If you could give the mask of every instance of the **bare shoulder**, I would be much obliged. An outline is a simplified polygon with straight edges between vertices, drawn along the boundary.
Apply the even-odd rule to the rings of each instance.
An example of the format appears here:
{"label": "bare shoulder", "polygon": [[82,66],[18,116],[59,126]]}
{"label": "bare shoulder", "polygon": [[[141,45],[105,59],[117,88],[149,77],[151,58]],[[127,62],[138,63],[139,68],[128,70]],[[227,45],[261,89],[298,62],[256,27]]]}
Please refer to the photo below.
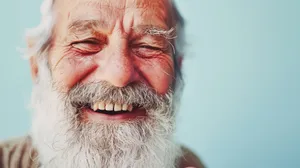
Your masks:
{"label": "bare shoulder", "polygon": [[180,168],[185,168],[189,167],[198,168],[205,168],[205,167],[198,156],[190,149],[184,146],[182,146],[183,155],[180,160]]}

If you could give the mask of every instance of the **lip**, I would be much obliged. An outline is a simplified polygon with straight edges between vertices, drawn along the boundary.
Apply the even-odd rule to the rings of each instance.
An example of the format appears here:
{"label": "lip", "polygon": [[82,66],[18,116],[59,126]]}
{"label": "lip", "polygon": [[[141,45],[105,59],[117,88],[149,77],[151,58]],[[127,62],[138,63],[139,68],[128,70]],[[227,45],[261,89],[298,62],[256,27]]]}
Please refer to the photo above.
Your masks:
{"label": "lip", "polygon": [[135,119],[139,117],[145,117],[146,115],[146,110],[144,109],[134,109],[130,112],[126,112],[126,113],[112,115],[100,113],[98,113],[89,108],[85,108],[81,109],[84,114],[85,112],[86,119],[90,120],[88,121],[93,121],[97,122],[102,121],[122,121],[131,120]]}

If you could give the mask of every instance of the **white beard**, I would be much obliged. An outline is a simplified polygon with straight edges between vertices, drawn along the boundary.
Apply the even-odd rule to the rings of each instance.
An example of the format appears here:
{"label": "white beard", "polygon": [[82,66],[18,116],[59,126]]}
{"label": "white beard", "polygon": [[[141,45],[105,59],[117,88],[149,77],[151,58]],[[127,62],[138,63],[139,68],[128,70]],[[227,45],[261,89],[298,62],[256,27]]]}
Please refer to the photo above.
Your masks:
{"label": "white beard", "polygon": [[69,106],[66,102],[64,93],[59,93],[53,86],[50,73],[45,62],[39,63],[39,81],[33,88],[31,106],[33,110],[32,136],[34,145],[38,152],[40,161],[43,168],[54,168],[58,167],[63,168],[175,168],[177,165],[177,160],[181,153],[180,148],[172,140],[172,136],[174,129],[174,124],[175,120],[174,115],[165,115],[172,114],[172,96],[169,96],[170,103],[165,105],[155,111],[151,111],[146,119],[139,119],[122,123],[82,123],[78,118],[78,114],[74,112],[76,109]]}

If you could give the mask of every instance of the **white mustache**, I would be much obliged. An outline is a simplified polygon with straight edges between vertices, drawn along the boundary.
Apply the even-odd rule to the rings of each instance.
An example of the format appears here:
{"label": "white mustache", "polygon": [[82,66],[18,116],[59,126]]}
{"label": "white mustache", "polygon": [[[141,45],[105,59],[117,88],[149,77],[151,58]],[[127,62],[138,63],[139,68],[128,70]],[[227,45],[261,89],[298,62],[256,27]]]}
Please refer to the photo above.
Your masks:
{"label": "white mustache", "polygon": [[146,109],[154,109],[158,108],[169,99],[170,94],[166,95],[160,95],[156,93],[153,89],[145,84],[141,83],[135,83],[122,88],[116,87],[112,85],[105,81],[100,82],[82,85],[77,85],[72,88],[67,95],[66,101],[76,108],[79,108],[93,104],[96,102],[107,102],[125,104],[132,104],[136,106],[142,107]]}

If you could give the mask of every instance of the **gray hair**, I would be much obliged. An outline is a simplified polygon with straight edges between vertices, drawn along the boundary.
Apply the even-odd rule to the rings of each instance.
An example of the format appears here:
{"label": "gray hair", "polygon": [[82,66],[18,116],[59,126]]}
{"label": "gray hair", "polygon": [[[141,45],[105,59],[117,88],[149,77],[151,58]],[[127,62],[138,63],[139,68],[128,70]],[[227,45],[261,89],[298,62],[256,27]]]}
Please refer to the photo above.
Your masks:
{"label": "gray hair", "polygon": [[[53,10],[53,8],[55,0],[44,0],[41,6],[40,11],[42,16],[40,24],[37,27],[27,30],[26,34],[26,38],[33,42],[30,47],[29,46],[25,52],[25,58],[29,59],[29,58],[33,56],[37,56],[39,57],[45,54],[40,54],[46,52],[47,52],[50,42],[51,42],[52,32],[54,26],[55,18]],[[184,44],[185,44],[184,37],[184,20],[182,16],[180,14],[173,0],[170,0],[172,5],[172,12],[176,21],[175,29],[176,31],[175,45],[173,57],[175,59],[180,56],[182,57],[183,56]],[[176,60],[175,62],[174,60],[175,64],[176,75],[180,77],[181,78],[182,77],[180,69]]]}

